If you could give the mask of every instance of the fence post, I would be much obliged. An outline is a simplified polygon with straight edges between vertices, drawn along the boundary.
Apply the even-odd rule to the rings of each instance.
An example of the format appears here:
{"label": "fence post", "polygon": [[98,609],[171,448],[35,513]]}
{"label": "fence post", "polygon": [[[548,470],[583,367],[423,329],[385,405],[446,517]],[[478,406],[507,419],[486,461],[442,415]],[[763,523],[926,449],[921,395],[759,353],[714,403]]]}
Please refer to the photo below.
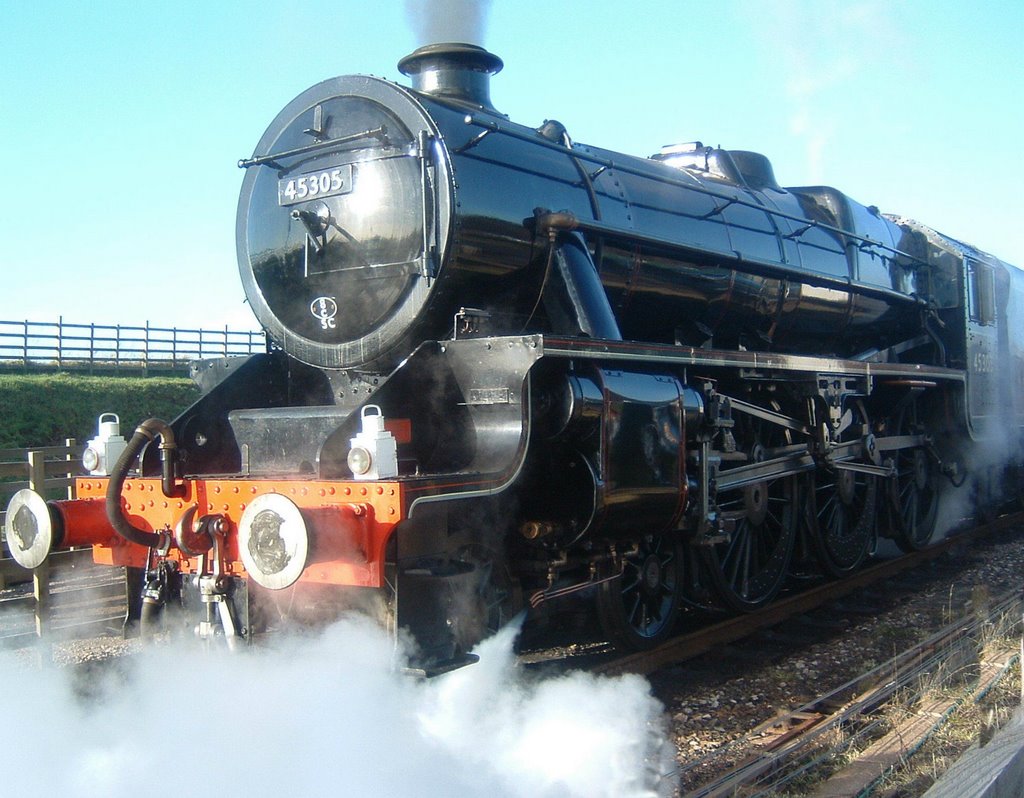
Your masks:
{"label": "fence post", "polygon": [[57,359],[58,369],[63,369],[63,316],[59,314],[58,321],[57,344]]}
{"label": "fence post", "polygon": [[28,371],[29,363],[28,351],[29,351],[28,343],[29,339],[29,324],[28,320],[24,320],[23,352],[23,368],[26,373]]}
{"label": "fence post", "polygon": [[89,373],[92,374],[93,372],[95,356],[95,323],[90,323],[89,354]]}
{"label": "fence post", "polygon": [[69,464],[65,476],[69,479],[69,483],[67,487],[67,499],[71,500],[75,499],[75,484],[73,475],[77,469],[72,465],[77,459],[73,450],[76,446],[77,442],[75,438],[66,438],[65,445],[69,450],[64,458]]}
{"label": "fence post", "polygon": [[[37,636],[42,638],[47,634],[49,627],[50,595],[49,586],[49,561],[47,557],[37,568],[33,569],[33,590],[35,601],[35,624]],[[29,488],[42,495],[45,490],[45,459],[43,453],[38,451],[28,451],[28,480]]]}

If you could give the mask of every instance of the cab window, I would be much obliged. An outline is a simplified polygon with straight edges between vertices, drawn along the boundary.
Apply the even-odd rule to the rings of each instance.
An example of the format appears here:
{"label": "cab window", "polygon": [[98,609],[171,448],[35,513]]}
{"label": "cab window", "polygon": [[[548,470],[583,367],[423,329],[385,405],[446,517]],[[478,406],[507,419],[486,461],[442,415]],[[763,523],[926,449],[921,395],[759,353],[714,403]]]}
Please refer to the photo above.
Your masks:
{"label": "cab window", "polygon": [[970,317],[972,321],[982,326],[991,326],[995,324],[996,318],[995,285],[995,277],[994,270],[988,265],[975,261],[968,261],[968,276]]}

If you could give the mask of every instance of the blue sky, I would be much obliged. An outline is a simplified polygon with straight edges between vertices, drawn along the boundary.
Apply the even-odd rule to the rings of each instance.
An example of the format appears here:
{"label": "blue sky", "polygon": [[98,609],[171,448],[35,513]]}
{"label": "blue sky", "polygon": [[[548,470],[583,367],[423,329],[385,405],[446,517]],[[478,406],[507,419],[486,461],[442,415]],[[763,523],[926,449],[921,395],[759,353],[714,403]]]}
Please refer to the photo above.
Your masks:
{"label": "blue sky", "polygon": [[[531,125],[557,117],[577,141],[646,156],[668,143],[694,141],[767,153],[782,185],[830,184],[887,212],[903,213],[1024,266],[1024,155],[1024,4],[1016,2],[773,0],[578,2],[492,0],[481,42],[506,62],[491,86],[494,104],[515,121]],[[279,109],[306,87],[335,74],[368,73],[405,82],[396,61],[421,43],[402,0],[321,3],[193,2],[4,2],[0,6],[0,147],[5,156],[0,204],[0,318],[106,323],[254,327],[238,278],[234,236],[240,157],[247,156]],[[463,9],[445,14],[440,3],[410,3],[416,16],[460,26],[473,20],[468,1],[448,0]]]}

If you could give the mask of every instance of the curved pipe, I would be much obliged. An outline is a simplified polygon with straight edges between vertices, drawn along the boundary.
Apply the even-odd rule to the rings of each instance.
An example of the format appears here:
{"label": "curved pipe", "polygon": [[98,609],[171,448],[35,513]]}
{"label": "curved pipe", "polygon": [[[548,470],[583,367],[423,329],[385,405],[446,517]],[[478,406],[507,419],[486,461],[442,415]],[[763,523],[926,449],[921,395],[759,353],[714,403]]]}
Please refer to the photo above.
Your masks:
{"label": "curved pipe", "polygon": [[162,466],[162,488],[165,495],[171,498],[179,493],[174,483],[174,466],[176,446],[171,428],[160,419],[152,418],[139,425],[114,467],[106,493],[106,517],[114,529],[124,540],[149,548],[166,549],[170,539],[169,534],[151,532],[134,527],[124,516],[121,509],[121,492],[128,473],[145,445],[155,439],[159,434]]}
{"label": "curved pipe", "polygon": [[546,301],[549,313],[554,317],[557,331],[568,334],[610,340],[622,340],[622,336],[596,266],[590,255],[582,236],[578,233],[565,233],[558,244],[554,243],[553,280],[547,288],[548,294]]}

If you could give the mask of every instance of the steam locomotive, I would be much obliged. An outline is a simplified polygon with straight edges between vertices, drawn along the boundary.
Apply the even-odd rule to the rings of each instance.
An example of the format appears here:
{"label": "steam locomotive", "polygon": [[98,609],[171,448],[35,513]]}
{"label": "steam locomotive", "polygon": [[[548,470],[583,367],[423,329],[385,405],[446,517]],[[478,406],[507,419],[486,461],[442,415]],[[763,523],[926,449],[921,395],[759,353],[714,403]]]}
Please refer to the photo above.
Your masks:
{"label": "steam locomotive", "polygon": [[[281,625],[357,607],[412,633],[422,662],[437,670],[464,663],[474,643],[523,607],[539,613],[567,594],[589,594],[608,638],[633,649],[659,644],[688,603],[748,612],[771,601],[794,568],[840,577],[859,566],[883,536],[907,550],[923,547],[932,537],[943,487],[970,481],[982,506],[1019,487],[1024,424],[1024,272],[909,219],[885,215],[825,186],[782,188],[764,155],[688,143],[643,159],[572,142],[566,127],[551,119],[536,129],[513,123],[491,105],[488,84],[503,62],[481,47],[455,43],[423,46],[399,62],[413,88],[365,75],[331,78],[298,95],[271,123],[244,168],[236,231],[240,272],[247,299],[274,344],[265,355],[197,364],[202,397],[173,422],[147,420],[115,451],[93,452],[74,500],[51,501],[24,490],[10,502],[6,533],[13,557],[33,568],[55,547],[92,545],[95,559],[136,573],[143,631],[182,626],[235,645]],[[976,454],[999,445],[1002,457],[988,463]]]}

